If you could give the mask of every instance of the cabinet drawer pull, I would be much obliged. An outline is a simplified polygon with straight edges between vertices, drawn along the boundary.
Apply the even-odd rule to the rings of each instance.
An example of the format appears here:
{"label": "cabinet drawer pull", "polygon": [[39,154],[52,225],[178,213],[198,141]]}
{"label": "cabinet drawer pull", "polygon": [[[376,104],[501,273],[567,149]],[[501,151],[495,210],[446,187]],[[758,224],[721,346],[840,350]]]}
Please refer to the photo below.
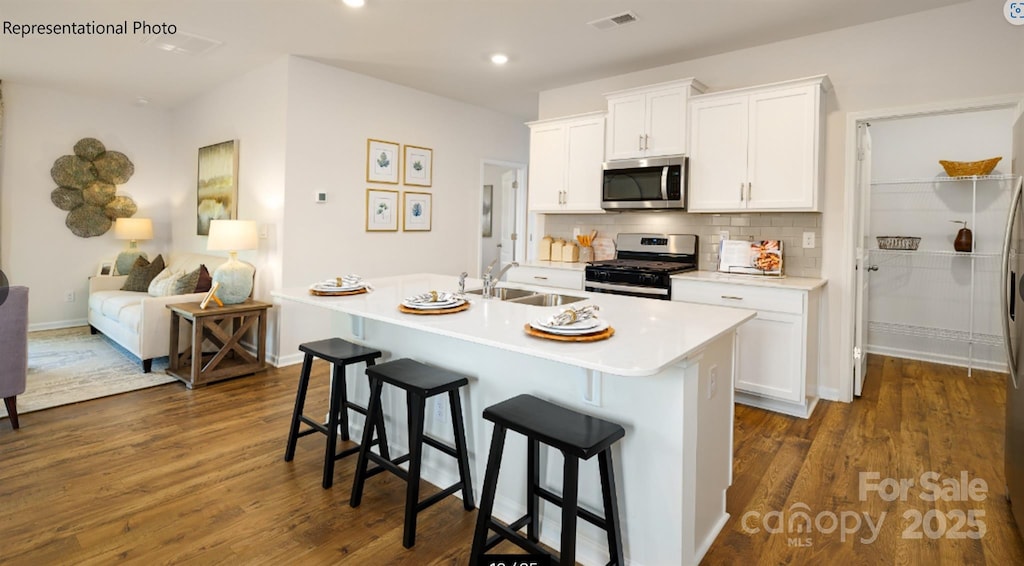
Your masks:
{"label": "cabinet drawer pull", "polygon": [[639,134],[638,139],[638,150],[642,150],[644,149],[643,145],[644,141],[644,136]]}
{"label": "cabinet drawer pull", "polygon": [[752,187],[752,182],[748,182],[747,185],[747,199],[748,203],[751,199]]}
{"label": "cabinet drawer pull", "polygon": [[721,298],[727,300],[735,300],[740,301],[744,300],[743,297],[736,296],[722,295]]}
{"label": "cabinet drawer pull", "polygon": [[548,277],[544,276],[533,276],[534,279],[541,280],[548,280]]}
{"label": "cabinet drawer pull", "polygon": [[744,200],[744,188],[745,183],[741,182],[740,185],[740,193],[739,191],[740,201],[743,202]]}
{"label": "cabinet drawer pull", "polygon": [[643,137],[644,137],[644,145],[643,149],[648,151],[649,147],[649,137],[646,133]]}

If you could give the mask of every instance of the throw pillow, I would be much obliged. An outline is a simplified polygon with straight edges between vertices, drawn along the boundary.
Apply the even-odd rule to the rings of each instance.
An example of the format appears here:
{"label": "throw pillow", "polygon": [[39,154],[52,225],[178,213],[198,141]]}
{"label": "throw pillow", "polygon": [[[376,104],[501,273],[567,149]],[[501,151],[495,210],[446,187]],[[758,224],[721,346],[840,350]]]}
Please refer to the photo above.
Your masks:
{"label": "throw pillow", "polygon": [[124,283],[121,290],[141,292],[147,292],[150,282],[165,268],[164,261],[161,255],[159,255],[151,262],[141,257],[137,258]]}
{"label": "throw pillow", "polygon": [[149,285],[148,290],[149,295],[156,297],[167,296],[174,294],[175,285],[178,279],[183,273],[179,271],[177,272],[173,271],[168,267],[161,271],[157,276],[153,278]]}
{"label": "throw pillow", "polygon": [[173,288],[173,294],[177,295],[184,294],[188,294],[196,292],[196,288],[201,274],[201,266],[191,272],[181,274],[177,279]]}
{"label": "throw pillow", "polygon": [[194,292],[200,292],[204,293],[209,292],[212,286],[212,276],[205,265],[206,264],[200,264],[200,275]]}

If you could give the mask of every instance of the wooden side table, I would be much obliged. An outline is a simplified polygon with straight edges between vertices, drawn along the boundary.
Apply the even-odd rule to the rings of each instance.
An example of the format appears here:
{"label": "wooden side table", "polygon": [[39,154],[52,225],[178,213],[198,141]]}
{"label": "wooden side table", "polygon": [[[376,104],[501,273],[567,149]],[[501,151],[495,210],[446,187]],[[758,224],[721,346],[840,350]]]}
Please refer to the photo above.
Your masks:
{"label": "wooden side table", "polygon": [[[183,381],[189,389],[216,381],[254,373],[265,368],[267,313],[272,304],[249,299],[242,303],[222,306],[208,305],[206,309],[201,309],[198,302],[177,303],[166,305],[171,310],[169,363],[167,373]],[[179,355],[179,331],[182,318],[192,323],[191,342]],[[241,339],[257,324],[257,356],[253,355],[242,346]],[[217,352],[204,354],[202,350],[203,343],[208,340],[217,347]]]}

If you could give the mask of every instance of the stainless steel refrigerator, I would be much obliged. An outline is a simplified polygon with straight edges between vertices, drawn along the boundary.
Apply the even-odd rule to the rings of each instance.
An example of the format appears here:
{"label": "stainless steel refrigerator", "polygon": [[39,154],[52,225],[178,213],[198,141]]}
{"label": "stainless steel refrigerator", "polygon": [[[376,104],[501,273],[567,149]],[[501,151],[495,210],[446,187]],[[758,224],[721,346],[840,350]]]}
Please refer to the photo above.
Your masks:
{"label": "stainless steel refrigerator", "polygon": [[1014,146],[1011,169],[1017,177],[1014,185],[1006,231],[1002,259],[1002,300],[1004,340],[1010,371],[1006,386],[1006,423],[1005,468],[1007,494],[1018,530],[1024,538],[1024,359],[1024,267],[1024,193],[1024,185],[1020,176],[1024,171],[1024,115],[1016,121],[1013,132]]}

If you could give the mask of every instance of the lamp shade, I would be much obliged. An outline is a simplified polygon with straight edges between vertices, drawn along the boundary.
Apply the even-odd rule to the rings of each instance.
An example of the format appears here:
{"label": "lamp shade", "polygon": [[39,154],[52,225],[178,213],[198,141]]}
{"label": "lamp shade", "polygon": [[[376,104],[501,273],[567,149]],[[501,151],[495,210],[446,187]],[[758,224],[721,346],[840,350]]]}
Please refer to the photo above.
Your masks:
{"label": "lamp shade", "polygon": [[210,225],[207,249],[211,251],[236,251],[257,249],[258,245],[258,235],[255,221],[241,220],[212,220]]}
{"label": "lamp shade", "polygon": [[148,218],[120,218],[115,221],[114,228],[115,238],[127,240],[147,240],[153,238],[153,227],[152,220]]}

